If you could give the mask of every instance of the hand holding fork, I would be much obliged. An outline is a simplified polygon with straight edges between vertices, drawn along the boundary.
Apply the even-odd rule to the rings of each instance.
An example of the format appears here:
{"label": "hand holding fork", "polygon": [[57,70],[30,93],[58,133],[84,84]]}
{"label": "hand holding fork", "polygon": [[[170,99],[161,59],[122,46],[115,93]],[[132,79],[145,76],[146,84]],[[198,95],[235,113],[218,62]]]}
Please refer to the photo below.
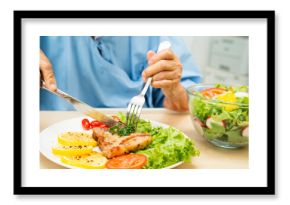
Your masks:
{"label": "hand holding fork", "polygon": [[[152,81],[152,77],[149,77],[147,80],[145,85],[143,89],[139,95],[135,96],[131,99],[127,109],[126,121],[126,125],[129,125],[135,128],[136,128],[140,117],[143,106],[145,102],[145,97],[144,97]],[[158,52],[162,51],[160,50],[168,49],[172,46],[171,45],[169,41],[164,41],[160,43],[157,53]]]}

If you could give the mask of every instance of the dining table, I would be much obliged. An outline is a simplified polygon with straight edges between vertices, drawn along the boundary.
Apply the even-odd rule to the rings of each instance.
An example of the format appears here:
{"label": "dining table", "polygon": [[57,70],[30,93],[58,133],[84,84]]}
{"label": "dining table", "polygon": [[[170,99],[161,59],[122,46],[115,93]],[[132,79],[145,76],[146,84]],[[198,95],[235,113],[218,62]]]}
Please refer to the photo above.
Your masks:
{"label": "dining table", "polygon": [[[141,115],[142,119],[159,122],[160,123],[171,126],[181,131],[192,140],[193,144],[200,152],[199,156],[192,157],[191,162],[185,162],[174,168],[176,169],[249,169],[249,150],[248,146],[240,148],[232,149],[217,147],[209,142],[195,130],[189,112],[178,112],[166,109],[167,108],[143,108]],[[40,111],[40,134],[45,129],[49,129],[49,127],[56,123],[69,119],[81,117],[86,118],[86,116],[79,112],[75,111]],[[41,169],[66,169],[66,167],[49,160],[40,152],[39,159]],[[98,111],[110,116],[115,115],[119,112],[127,113],[125,108],[96,108]]]}

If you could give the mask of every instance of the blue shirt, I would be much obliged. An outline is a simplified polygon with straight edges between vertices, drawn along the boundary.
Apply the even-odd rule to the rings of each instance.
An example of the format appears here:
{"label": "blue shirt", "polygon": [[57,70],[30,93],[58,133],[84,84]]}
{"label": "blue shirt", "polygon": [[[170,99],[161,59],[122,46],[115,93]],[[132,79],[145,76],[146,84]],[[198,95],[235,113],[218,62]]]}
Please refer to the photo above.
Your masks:
{"label": "blue shirt", "polygon": [[[181,38],[175,37],[170,37],[148,36],[144,37],[138,36],[117,36],[111,37],[107,36],[99,37],[95,39],[89,36],[42,36],[40,39],[40,46],[43,51],[50,60],[54,70],[58,88],[69,94],[94,107],[127,107],[129,100],[140,92],[144,85],[141,74],[144,69],[148,66],[147,63],[146,55],[149,50],[157,51],[158,46],[161,41],[167,40],[171,42],[173,52],[179,57],[183,67],[183,73],[181,82],[184,87],[201,81],[200,73],[194,62],[190,53]],[[64,100],[42,89],[40,90],[40,110],[74,110],[72,106]],[[145,97],[146,102],[143,107],[163,107],[164,95],[160,89],[149,87]]]}

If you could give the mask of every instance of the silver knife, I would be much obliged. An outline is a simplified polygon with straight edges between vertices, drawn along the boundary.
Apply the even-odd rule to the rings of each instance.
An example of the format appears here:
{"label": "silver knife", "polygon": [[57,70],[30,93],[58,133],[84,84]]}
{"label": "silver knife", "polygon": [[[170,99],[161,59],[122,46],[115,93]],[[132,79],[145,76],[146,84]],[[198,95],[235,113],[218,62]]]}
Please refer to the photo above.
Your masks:
{"label": "silver knife", "polygon": [[88,116],[105,124],[110,127],[117,125],[119,122],[116,121],[109,117],[104,114],[97,111],[95,109],[89,105],[77,99],[58,89],[54,92],[45,87],[44,81],[42,84],[42,88],[66,100],[73,105],[76,110]]}

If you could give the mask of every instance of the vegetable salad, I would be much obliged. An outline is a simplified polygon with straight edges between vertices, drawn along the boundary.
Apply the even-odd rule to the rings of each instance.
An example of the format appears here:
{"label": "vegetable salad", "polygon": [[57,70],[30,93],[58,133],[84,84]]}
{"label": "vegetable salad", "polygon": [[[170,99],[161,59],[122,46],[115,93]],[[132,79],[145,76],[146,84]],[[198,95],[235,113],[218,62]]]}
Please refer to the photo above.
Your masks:
{"label": "vegetable salad", "polygon": [[228,146],[239,147],[248,144],[248,126],[249,122],[248,109],[249,100],[248,93],[248,86],[238,86],[236,87],[217,84],[213,87],[207,88],[200,91],[192,93],[190,96],[190,109],[194,123],[198,131],[211,142],[222,143]]}

